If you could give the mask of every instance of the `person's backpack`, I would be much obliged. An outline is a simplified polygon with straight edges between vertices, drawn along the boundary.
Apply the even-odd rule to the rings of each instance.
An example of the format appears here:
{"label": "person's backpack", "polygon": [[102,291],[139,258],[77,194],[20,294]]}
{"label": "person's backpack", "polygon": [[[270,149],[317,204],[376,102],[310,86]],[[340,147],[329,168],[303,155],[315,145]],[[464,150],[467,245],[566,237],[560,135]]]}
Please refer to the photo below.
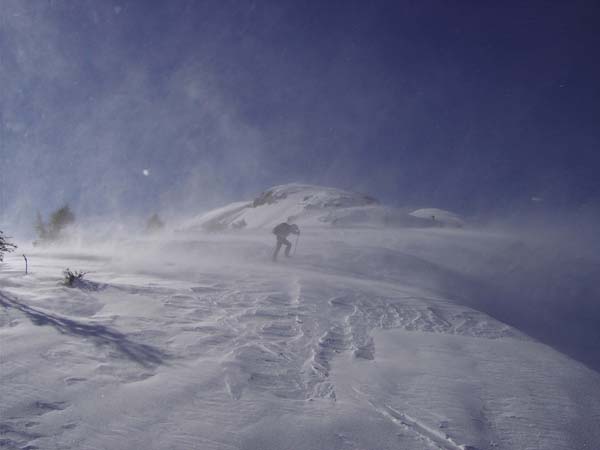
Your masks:
{"label": "person's backpack", "polygon": [[280,223],[280,224],[273,228],[272,232],[276,235],[283,235],[287,233],[289,225],[286,223]]}

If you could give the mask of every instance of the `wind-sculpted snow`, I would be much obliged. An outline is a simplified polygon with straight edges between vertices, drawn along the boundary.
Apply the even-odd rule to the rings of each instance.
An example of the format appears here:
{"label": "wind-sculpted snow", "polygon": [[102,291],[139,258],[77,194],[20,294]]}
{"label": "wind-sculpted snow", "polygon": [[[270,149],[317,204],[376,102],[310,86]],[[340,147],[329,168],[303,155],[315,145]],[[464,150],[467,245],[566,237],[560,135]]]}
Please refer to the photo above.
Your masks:
{"label": "wind-sculpted snow", "polygon": [[[56,256],[50,249],[31,254],[29,276],[18,272],[19,259],[11,256],[0,274],[1,405],[0,416],[1,445],[6,448],[81,449],[101,448],[282,449],[461,449],[584,448],[600,440],[595,424],[599,415],[600,375],[584,366],[480,310],[489,308],[489,297],[477,299],[482,284],[461,274],[467,259],[476,262],[502,246],[495,236],[483,237],[460,231],[439,230],[394,232],[312,229],[304,234],[295,258],[273,264],[270,260],[272,235],[246,231],[231,235],[179,235],[156,244],[148,240],[119,242],[119,248],[97,247],[97,257],[80,256],[76,250]],[[90,272],[85,277],[99,289],[69,288],[60,283],[61,271],[65,265]],[[454,258],[454,270],[446,265],[447,248],[461,248],[464,256]]]}

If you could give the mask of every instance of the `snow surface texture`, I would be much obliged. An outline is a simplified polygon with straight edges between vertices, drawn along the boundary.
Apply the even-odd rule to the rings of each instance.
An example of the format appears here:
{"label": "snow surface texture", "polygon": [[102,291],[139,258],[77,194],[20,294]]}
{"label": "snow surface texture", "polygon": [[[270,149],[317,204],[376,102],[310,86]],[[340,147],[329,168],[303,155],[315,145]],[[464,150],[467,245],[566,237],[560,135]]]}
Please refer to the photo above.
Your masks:
{"label": "snow surface texture", "polygon": [[[568,300],[597,295],[597,262],[579,259],[573,273],[547,265],[542,288],[535,275],[546,250],[510,236],[465,229],[423,228],[332,228],[328,223],[303,228],[295,258],[271,263],[274,238],[266,227],[283,219],[275,215],[259,218],[248,208],[247,223],[256,227],[224,233],[177,233],[159,240],[129,239],[93,245],[28,250],[30,274],[23,274],[21,257],[10,255],[0,271],[0,447],[10,449],[355,449],[463,449],[596,449],[600,441],[600,361],[589,355],[598,355],[598,307],[592,300],[573,309],[556,288],[563,273],[568,281],[577,273],[582,292],[570,291]],[[64,267],[87,271],[86,282],[73,289],[59,283]],[[552,341],[565,316],[581,324],[579,331]],[[283,216],[298,213],[295,195],[290,193],[279,207]],[[330,189],[314,201],[326,202]],[[579,355],[582,341],[592,346]],[[589,320],[589,326],[577,317],[578,311]]]}

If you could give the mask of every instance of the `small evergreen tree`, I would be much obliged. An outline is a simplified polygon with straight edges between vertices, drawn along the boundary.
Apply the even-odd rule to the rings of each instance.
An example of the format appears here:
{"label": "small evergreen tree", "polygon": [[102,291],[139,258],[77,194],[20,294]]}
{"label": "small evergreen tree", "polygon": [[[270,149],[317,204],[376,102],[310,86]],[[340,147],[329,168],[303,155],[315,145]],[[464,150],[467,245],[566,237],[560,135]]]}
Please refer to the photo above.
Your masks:
{"label": "small evergreen tree", "polygon": [[17,247],[16,245],[8,241],[9,238],[5,237],[3,232],[0,229],[0,262],[3,261],[4,253],[8,253],[14,251]]}
{"label": "small evergreen tree", "polygon": [[49,221],[49,229],[50,233],[53,238],[58,238],[63,229],[67,226],[75,222],[75,216],[68,205],[66,204],[51,214]]}
{"label": "small evergreen tree", "polygon": [[148,220],[146,224],[146,232],[150,233],[157,232],[163,229],[165,224],[164,223],[160,218],[158,214],[154,213]]}
{"label": "small evergreen tree", "polygon": [[38,210],[36,217],[35,229],[37,234],[40,239],[40,240],[44,240],[48,239],[48,231],[47,226],[44,222],[42,217],[39,211]]}
{"label": "small evergreen tree", "polygon": [[40,213],[37,213],[35,228],[39,238],[40,242],[49,241],[54,241],[59,239],[64,229],[69,225],[75,222],[75,216],[67,203],[65,205],[53,212],[50,216],[48,223],[45,223]]}

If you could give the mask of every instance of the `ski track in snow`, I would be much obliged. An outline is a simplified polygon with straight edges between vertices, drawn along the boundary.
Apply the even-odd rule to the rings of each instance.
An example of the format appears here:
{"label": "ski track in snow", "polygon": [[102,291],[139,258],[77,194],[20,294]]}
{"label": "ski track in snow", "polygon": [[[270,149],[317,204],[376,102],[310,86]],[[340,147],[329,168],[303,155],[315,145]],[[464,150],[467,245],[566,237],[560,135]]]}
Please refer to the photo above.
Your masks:
{"label": "ski track in snow", "polygon": [[451,437],[429,426],[412,417],[405,413],[400,412],[388,405],[379,406],[371,402],[374,408],[381,414],[404,429],[417,434],[422,438],[430,445],[443,450],[479,450],[474,447],[470,446],[456,444]]}
{"label": "ski track in snow", "polygon": [[[211,363],[215,374],[206,383],[213,392],[201,400],[206,404],[224,402],[222,394],[234,402],[265,396],[287,401],[337,402],[340,395],[331,375],[336,358],[344,356],[368,363],[377,362],[377,347],[371,333],[376,329],[399,329],[417,333],[430,333],[484,339],[528,340],[522,333],[473,309],[457,305],[425,289],[419,291],[382,281],[367,282],[350,275],[327,273],[326,267],[307,270],[305,266],[235,266],[233,275],[196,272],[182,280],[168,281],[168,275],[156,277],[140,272],[125,275],[105,269],[98,275],[103,281],[77,290],[58,286],[53,275],[64,261],[53,262],[50,254],[44,268],[24,278],[8,270],[0,292],[0,331],[3,341],[18,348],[2,358],[2,390],[3,405],[0,418],[1,448],[90,448],[113,439],[88,422],[80,425],[75,416],[94,417],[91,397],[109,395],[110,390],[131,391],[169,378],[174,393],[192,404],[182,407],[181,432],[171,431],[169,444],[173,448],[244,448],[237,435],[226,441],[189,433],[186,423],[193,423],[195,383],[185,378],[205,363]],[[368,400],[379,415],[419,437],[427,446],[449,450],[476,449],[456,442],[449,435],[391,406]],[[112,435],[128,436],[149,426],[141,411],[136,419],[126,405],[118,405],[129,414],[124,422],[109,421]],[[43,370],[45,364],[54,380],[29,372]],[[19,341],[31,333],[40,333],[29,342]],[[93,260],[89,263],[101,268],[105,260]],[[350,438],[340,448],[354,448]],[[166,421],[170,414],[167,410],[159,415]],[[41,363],[29,355],[38,355],[45,362]],[[109,406],[98,406],[103,412]]]}

